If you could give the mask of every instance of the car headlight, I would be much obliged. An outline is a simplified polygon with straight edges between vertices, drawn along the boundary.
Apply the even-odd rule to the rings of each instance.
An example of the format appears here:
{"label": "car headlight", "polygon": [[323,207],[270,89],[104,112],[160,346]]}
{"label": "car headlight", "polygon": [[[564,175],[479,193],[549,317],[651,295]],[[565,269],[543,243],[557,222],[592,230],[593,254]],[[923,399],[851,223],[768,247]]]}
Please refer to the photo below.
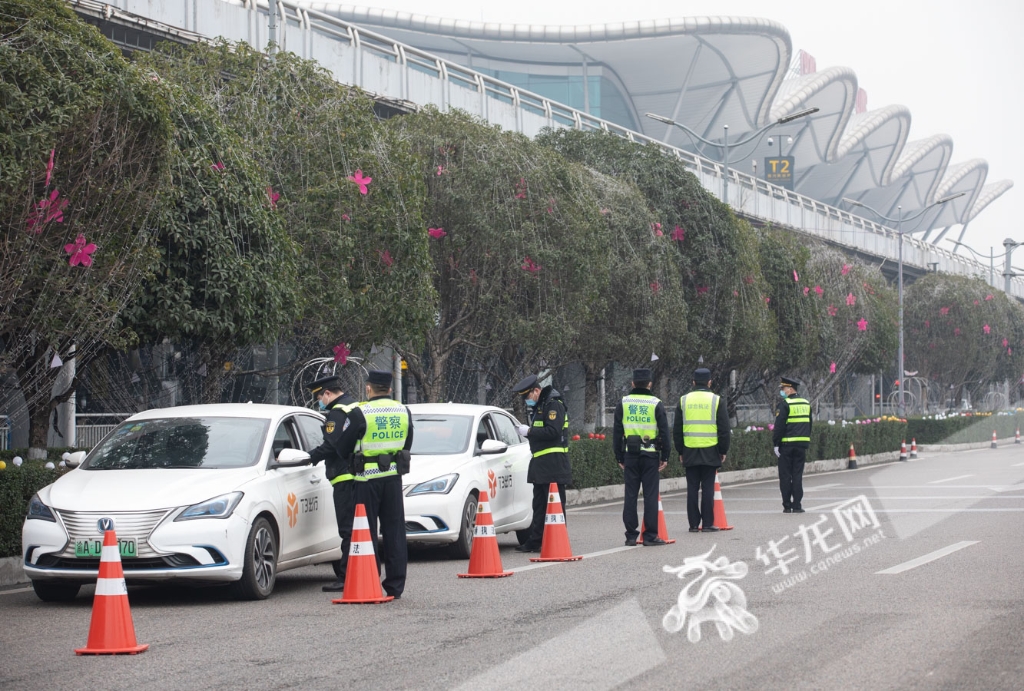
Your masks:
{"label": "car headlight", "polygon": [[243,496],[243,492],[231,492],[193,505],[187,508],[173,520],[180,521],[207,518],[216,518],[221,519],[229,517],[240,501]]}
{"label": "car headlight", "polygon": [[407,496],[430,493],[438,493],[445,494],[449,492],[454,486],[459,477],[459,474],[447,474],[419,484],[415,486],[409,491]]}
{"label": "car headlight", "polygon": [[36,493],[29,501],[27,509],[27,519],[33,519],[44,520],[52,522],[56,522],[55,516],[49,507],[42,502]]}

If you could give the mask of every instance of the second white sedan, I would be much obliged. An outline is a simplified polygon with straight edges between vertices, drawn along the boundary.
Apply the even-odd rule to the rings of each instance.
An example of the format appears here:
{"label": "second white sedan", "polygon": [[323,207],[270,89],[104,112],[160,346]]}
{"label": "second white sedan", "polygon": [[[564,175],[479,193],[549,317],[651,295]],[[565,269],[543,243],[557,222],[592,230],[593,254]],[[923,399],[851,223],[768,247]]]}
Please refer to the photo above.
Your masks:
{"label": "second white sedan", "polygon": [[480,491],[487,490],[496,533],[516,532],[521,544],[525,539],[532,520],[532,487],[526,480],[531,456],[528,443],[517,432],[518,420],[498,407],[450,403],[446,404],[413,404],[409,406],[413,418],[414,430],[410,473],[403,477],[406,530],[409,544],[450,545],[455,557],[469,558]]}

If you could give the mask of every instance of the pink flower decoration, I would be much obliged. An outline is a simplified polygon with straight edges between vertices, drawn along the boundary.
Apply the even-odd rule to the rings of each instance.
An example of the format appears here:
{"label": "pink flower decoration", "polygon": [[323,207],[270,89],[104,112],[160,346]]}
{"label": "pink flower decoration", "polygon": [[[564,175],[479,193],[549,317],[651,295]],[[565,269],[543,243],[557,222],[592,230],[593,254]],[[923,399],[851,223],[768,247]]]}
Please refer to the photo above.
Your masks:
{"label": "pink flower decoration", "polygon": [[213,171],[220,172],[225,170],[225,166],[221,160],[210,166]]}
{"label": "pink flower decoration", "polygon": [[446,236],[447,234],[442,228],[438,227],[438,228],[428,228],[428,234],[431,238],[436,239],[440,239]]}
{"label": "pink flower decoration", "polygon": [[91,266],[93,261],[90,255],[95,252],[97,248],[95,244],[88,242],[83,234],[79,234],[74,243],[65,245],[64,249],[66,253],[70,254],[69,265],[73,267],[80,264],[85,267]]}
{"label": "pink flower decoration", "polygon": [[519,182],[516,186],[516,191],[515,198],[520,199],[526,199],[527,195],[527,186],[525,178],[520,178]]}
{"label": "pink flower decoration", "polygon": [[799,282],[799,277],[797,272],[794,268],[793,273],[793,278],[795,282]]}
{"label": "pink flower decoration", "polygon": [[858,329],[860,331],[866,331],[868,326],[867,320],[862,317],[857,323]]}
{"label": "pink flower decoration", "polygon": [[810,291],[810,287],[805,287],[804,286],[803,291],[804,296],[806,296],[808,295]]}
{"label": "pink flower decoration", "polygon": [[266,191],[268,197],[270,201],[271,208],[276,209],[277,202],[281,194],[274,192],[272,186],[267,186]]}
{"label": "pink flower decoration", "polygon": [[334,362],[339,363],[344,366],[347,362],[347,359],[351,352],[346,343],[342,342],[337,345],[333,348],[334,356]]}
{"label": "pink flower decoration", "polygon": [[601,208],[600,210],[599,208],[599,212],[602,216],[606,216],[611,213],[610,209],[606,208]]}
{"label": "pink flower decoration", "polygon": [[768,428],[769,431],[774,430],[774,425],[773,423],[769,423]]}
{"label": "pink flower decoration", "polygon": [[707,293],[709,290],[709,286],[703,285],[699,286],[697,286],[697,291],[698,295],[702,295]]}
{"label": "pink flower decoration", "polygon": [[471,282],[475,287],[478,283],[478,277],[476,272],[475,269],[471,269],[470,272],[470,280]]}
{"label": "pink flower decoration", "polygon": [[764,300],[766,305],[770,303],[770,297],[764,297]]}
{"label": "pink flower decoration", "polygon": [[377,251],[386,267],[390,267],[395,262],[390,254],[389,250],[385,250],[382,252],[379,250]]}
{"label": "pink flower decoration", "polygon": [[822,296],[824,291],[823,290],[819,284],[814,287],[814,291],[818,297]]}
{"label": "pink flower decoration", "polygon": [[372,178],[364,176],[361,169],[357,169],[354,175],[346,177],[348,180],[359,186],[359,190],[362,195],[366,195],[368,192],[368,185],[372,182]]}
{"label": "pink flower decoration", "polygon": [[[41,233],[43,229],[41,226],[52,221],[59,223],[63,223],[63,210],[68,203],[68,199],[59,199],[59,190],[54,189],[50,196],[39,201],[27,219],[27,225],[29,230],[37,234]],[[41,227],[34,229],[37,224]]]}
{"label": "pink flower decoration", "polygon": [[979,306],[980,304],[981,303],[977,300],[974,300],[974,304],[975,306]]}
{"label": "pink flower decoration", "polygon": [[852,306],[856,304],[856,298],[852,293],[848,293],[848,295],[846,298],[846,303],[848,306]]}
{"label": "pink flower decoration", "polygon": [[684,241],[685,235],[685,230],[677,225],[670,236],[672,240],[681,242]]}
{"label": "pink flower decoration", "polygon": [[46,173],[45,186],[48,187],[50,183],[54,166],[54,162],[55,150],[51,149],[49,161],[46,167]]}
{"label": "pink flower decoration", "polygon": [[836,364],[833,360],[830,365],[829,371],[834,374],[836,371]]}
{"label": "pink flower decoration", "polygon": [[986,324],[983,327],[983,333],[987,335],[990,334],[991,328],[990,330],[990,325]]}
{"label": "pink flower decoration", "polygon": [[738,297],[739,296],[739,292],[736,290],[734,290],[733,293],[734,297]]}
{"label": "pink flower decoration", "polygon": [[1009,343],[1007,338],[1004,338],[1002,341],[1002,345],[1004,348],[1008,347],[1008,343]]}
{"label": "pink flower decoration", "polygon": [[940,315],[944,315],[942,316],[948,315],[949,309],[951,308],[947,307],[941,307],[939,311],[940,311]]}
{"label": "pink flower decoration", "polygon": [[841,273],[844,276],[848,274],[851,268],[851,266],[847,264],[844,264],[842,268]]}
{"label": "pink flower decoration", "polygon": [[653,293],[656,294],[660,291],[661,287],[659,282],[657,281],[653,281],[655,282],[650,283],[650,287]]}
{"label": "pink flower decoration", "polygon": [[744,278],[744,282],[748,284],[748,285],[753,283],[755,279],[751,276],[745,276]]}
{"label": "pink flower decoration", "polygon": [[447,171],[446,170],[443,166],[439,165],[436,170],[436,176],[440,176]]}
{"label": "pink flower decoration", "polygon": [[834,305],[830,305],[827,309],[829,316],[833,316],[833,317],[837,315],[837,309]]}
{"label": "pink flower decoration", "polygon": [[955,328],[954,331],[954,335],[959,336],[961,333],[961,329],[959,328]]}
{"label": "pink flower decoration", "polygon": [[930,328],[930,320],[926,320],[925,319],[924,324],[926,328]]}
{"label": "pink flower decoration", "polygon": [[535,275],[541,270],[541,266],[537,264],[528,256],[526,256],[521,267],[522,269],[531,273]]}
{"label": "pink flower decoration", "polygon": [[651,224],[652,231],[656,237],[660,237],[664,235],[662,231],[662,225],[656,222]]}
{"label": "pink flower decoration", "polygon": [[547,213],[551,214],[554,212],[554,208],[556,204],[556,200],[553,198],[549,198],[548,202]]}
{"label": "pink flower decoration", "polygon": [[992,294],[988,294],[985,298],[986,301],[989,301],[993,299],[993,295]]}
{"label": "pink flower decoration", "polygon": [[351,220],[350,216],[347,214],[342,214],[342,220],[347,222]]}

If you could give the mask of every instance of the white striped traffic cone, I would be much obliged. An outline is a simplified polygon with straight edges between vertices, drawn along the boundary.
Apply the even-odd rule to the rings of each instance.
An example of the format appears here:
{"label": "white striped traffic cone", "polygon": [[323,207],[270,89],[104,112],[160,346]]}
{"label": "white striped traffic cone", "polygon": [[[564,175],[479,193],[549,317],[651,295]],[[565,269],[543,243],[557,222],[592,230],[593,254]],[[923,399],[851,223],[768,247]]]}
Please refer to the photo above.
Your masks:
{"label": "white striped traffic cone", "polygon": [[991,444],[990,448],[994,449],[998,448],[997,435],[997,434],[996,430],[993,430]]}
{"label": "white striped traffic cone", "polygon": [[907,456],[907,452],[906,443],[904,439],[901,443],[899,455],[899,461],[906,461],[908,457]]}
{"label": "white striped traffic cone", "polygon": [[492,516],[489,507],[489,499],[487,491],[481,491],[477,510],[471,554],[467,573],[458,574],[458,578],[495,578],[511,576],[515,572],[503,570]]}
{"label": "white striped traffic cone", "polygon": [[135,635],[119,551],[119,544],[114,530],[105,531],[94,598],[90,629],[86,647],[75,650],[76,655],[137,654],[148,649],[148,644],[139,645]]}
{"label": "white striped traffic cone", "polygon": [[916,438],[912,438],[912,441],[910,451],[910,458],[915,459],[918,457],[917,452]]}
{"label": "white striped traffic cone", "polygon": [[583,556],[574,556],[572,552],[557,484],[550,482],[548,503],[542,540],[541,556],[537,558],[531,558],[530,562],[571,561],[581,560]]}
{"label": "white striped traffic cone", "polygon": [[393,596],[385,596],[381,587],[380,576],[372,541],[369,524],[364,505],[361,503],[356,505],[353,523],[353,530],[349,548],[349,559],[346,571],[346,576],[342,599],[332,599],[333,604],[373,604],[387,602],[393,600]]}
{"label": "white striped traffic cone", "polygon": [[716,471],[714,487],[714,502],[713,507],[714,517],[714,521],[713,525],[721,530],[732,530],[734,527],[729,525],[727,520],[717,471]]}

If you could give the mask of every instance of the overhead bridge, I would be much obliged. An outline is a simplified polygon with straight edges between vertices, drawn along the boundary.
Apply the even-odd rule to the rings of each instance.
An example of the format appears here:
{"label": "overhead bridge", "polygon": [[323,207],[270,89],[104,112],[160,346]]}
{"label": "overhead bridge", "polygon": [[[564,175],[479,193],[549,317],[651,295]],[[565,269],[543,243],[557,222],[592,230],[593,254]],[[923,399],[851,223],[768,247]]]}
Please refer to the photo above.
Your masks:
{"label": "overhead bridge", "polygon": [[[281,49],[318,62],[341,83],[357,87],[372,95],[380,112],[412,112],[428,104],[443,111],[458,108],[501,127],[533,137],[548,126],[607,132],[640,143],[657,145],[683,162],[709,191],[721,199],[726,172],[720,164],[572,108],[329,15],[282,0],[278,0],[277,43]],[[160,41],[170,40],[185,43],[221,38],[265,47],[270,40],[269,3],[255,0],[115,0],[109,4],[90,0],[68,0],[77,13],[126,51],[151,50]],[[895,268],[899,253],[899,235],[895,230],[744,173],[728,169],[729,202],[736,213],[757,224],[769,224],[817,238],[887,268]],[[908,275],[920,275],[930,271],[977,277],[1002,291],[1004,278],[982,263],[905,235],[903,261]],[[1024,303],[1024,278],[1016,277],[1010,280],[1010,295]]]}

